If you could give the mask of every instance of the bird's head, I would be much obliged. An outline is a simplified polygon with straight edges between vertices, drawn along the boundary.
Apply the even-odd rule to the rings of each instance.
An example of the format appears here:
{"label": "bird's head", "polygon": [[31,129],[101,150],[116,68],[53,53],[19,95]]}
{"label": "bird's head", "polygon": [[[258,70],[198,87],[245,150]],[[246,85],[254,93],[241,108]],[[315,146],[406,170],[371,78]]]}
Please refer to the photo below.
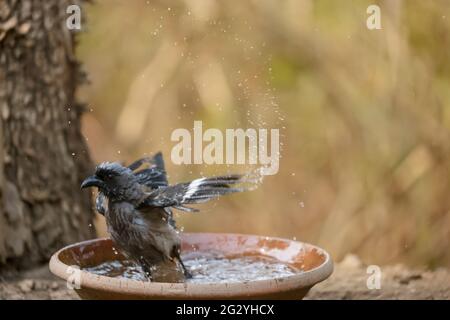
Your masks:
{"label": "bird's head", "polygon": [[135,176],[133,174],[132,170],[117,163],[104,162],[97,166],[94,175],[87,178],[82,182],[81,187],[82,189],[90,187],[96,187],[108,197],[119,200],[126,200],[133,197],[133,191],[135,190],[136,180]]}

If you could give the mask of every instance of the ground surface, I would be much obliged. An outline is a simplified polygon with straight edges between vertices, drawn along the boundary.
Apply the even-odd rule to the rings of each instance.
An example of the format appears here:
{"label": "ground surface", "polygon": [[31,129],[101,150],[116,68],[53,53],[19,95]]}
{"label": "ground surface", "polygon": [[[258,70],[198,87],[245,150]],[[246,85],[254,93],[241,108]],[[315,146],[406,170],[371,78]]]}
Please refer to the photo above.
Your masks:
{"label": "ground surface", "polygon": [[[370,275],[366,273],[367,267],[362,264],[357,257],[349,255],[340,263],[335,266],[335,271],[329,279],[313,288],[307,297],[309,299],[450,299],[450,270],[442,269],[432,271],[408,269],[402,266],[391,266],[381,267],[381,288],[371,290],[367,289],[367,280]],[[50,274],[46,266],[17,275],[11,275],[0,278],[0,299],[79,299],[73,291],[66,288],[65,282],[58,280]]]}

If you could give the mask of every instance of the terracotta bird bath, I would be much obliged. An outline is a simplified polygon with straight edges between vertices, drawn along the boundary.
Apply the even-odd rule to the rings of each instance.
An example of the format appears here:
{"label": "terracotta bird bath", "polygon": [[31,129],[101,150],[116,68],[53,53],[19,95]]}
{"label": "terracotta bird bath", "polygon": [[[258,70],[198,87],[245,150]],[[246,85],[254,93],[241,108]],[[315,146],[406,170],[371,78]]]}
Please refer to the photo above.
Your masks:
{"label": "terracotta bird bath", "polygon": [[118,277],[110,277],[89,272],[84,269],[109,261],[117,260],[118,256],[110,239],[95,239],[74,244],[61,249],[52,256],[49,267],[52,273],[65,280],[73,280],[73,270],[77,269],[79,280],[79,288],[74,288],[79,296],[83,299],[301,299],[307,294],[311,287],[329,277],[333,270],[333,264],[329,254],[322,249],[312,245],[287,239],[249,235],[231,234],[196,233],[185,233],[182,237],[182,253],[219,251],[226,256],[262,256],[279,261],[294,268],[299,271],[292,275],[262,280],[224,283],[163,283],[135,280]]}

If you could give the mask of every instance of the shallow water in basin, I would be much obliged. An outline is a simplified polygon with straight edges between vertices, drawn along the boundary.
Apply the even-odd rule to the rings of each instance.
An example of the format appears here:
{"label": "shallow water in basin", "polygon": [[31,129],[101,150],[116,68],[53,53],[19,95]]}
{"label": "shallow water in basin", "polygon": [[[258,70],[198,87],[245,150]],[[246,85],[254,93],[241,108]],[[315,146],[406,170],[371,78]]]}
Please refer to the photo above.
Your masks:
{"label": "shallow water in basin", "polygon": [[[188,254],[183,256],[184,263],[193,277],[186,281],[190,283],[230,283],[272,279],[294,275],[299,273],[300,271],[287,264],[283,263],[279,261],[260,256],[245,256],[229,258],[219,255],[204,254],[198,253],[193,256]],[[148,281],[141,267],[127,260],[116,260],[114,261],[109,261],[93,267],[84,268],[86,271],[101,275],[112,277],[119,277],[136,280],[144,281]]]}

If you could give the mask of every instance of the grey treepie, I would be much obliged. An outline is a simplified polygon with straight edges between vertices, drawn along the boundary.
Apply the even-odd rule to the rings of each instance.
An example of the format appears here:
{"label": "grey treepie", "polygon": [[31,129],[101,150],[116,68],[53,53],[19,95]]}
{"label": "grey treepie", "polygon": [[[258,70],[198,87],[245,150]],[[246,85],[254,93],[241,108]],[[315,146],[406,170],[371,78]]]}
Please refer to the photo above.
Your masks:
{"label": "grey treepie", "polygon": [[[247,175],[234,174],[221,176],[200,178],[189,182],[169,185],[165,171],[163,158],[161,153],[157,153],[154,157],[137,160],[127,167],[115,162],[104,162],[97,166],[94,174],[83,181],[81,188],[97,187],[99,191],[96,200],[96,210],[105,216],[108,230],[114,244],[125,257],[133,261],[141,266],[151,281],[160,282],[183,282],[191,276],[183,263],[180,256],[181,239],[172,214],[172,208],[190,212],[199,211],[185,205],[202,203],[226,194],[234,193],[252,189],[259,180]],[[144,164],[150,165],[141,169]]]}

